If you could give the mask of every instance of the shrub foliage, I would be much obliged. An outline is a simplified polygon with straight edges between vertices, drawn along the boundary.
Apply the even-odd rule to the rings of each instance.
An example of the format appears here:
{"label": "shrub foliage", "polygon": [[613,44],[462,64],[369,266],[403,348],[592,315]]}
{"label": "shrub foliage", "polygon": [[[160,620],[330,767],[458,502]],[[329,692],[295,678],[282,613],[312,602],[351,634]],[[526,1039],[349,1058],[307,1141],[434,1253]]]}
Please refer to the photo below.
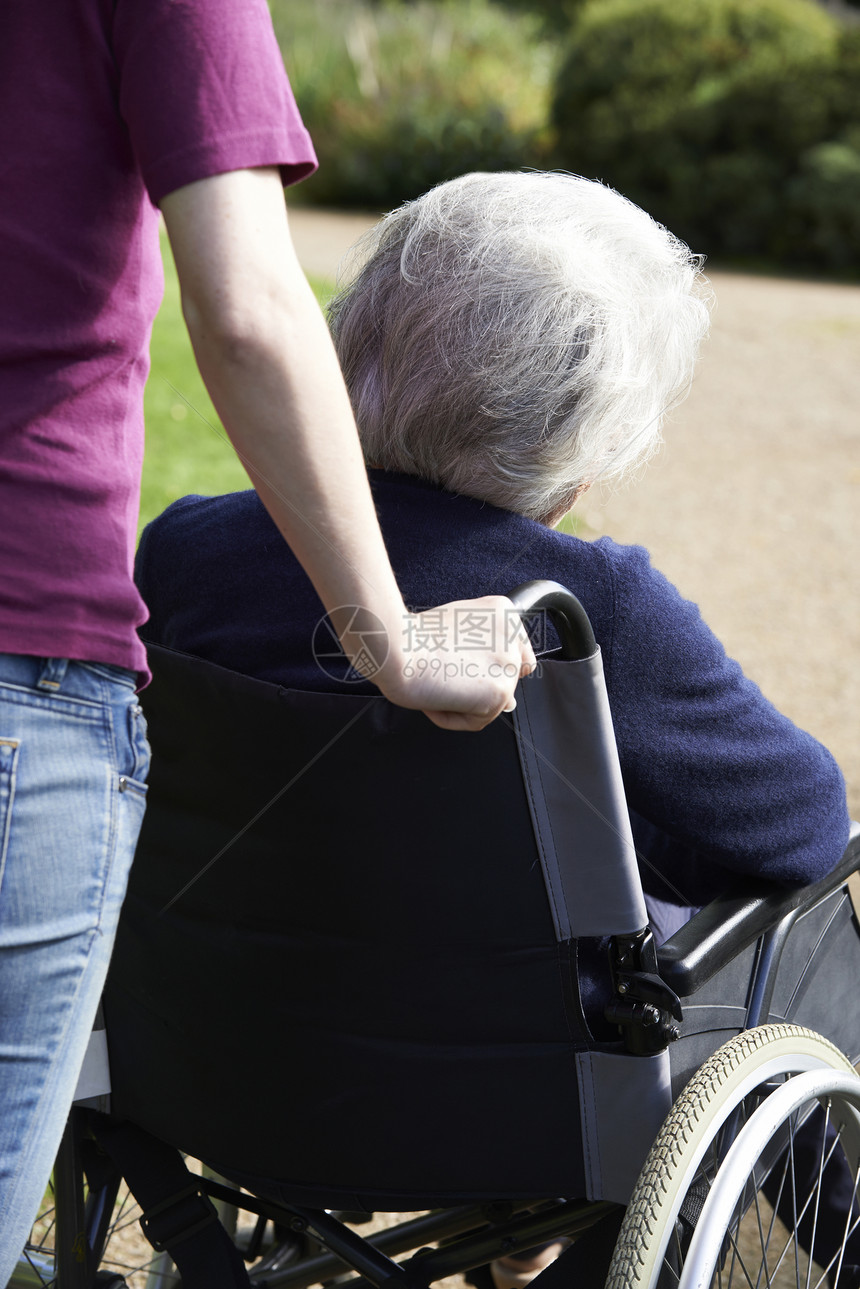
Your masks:
{"label": "shrub foliage", "polygon": [[274,23],[301,112],[312,135],[320,160],[320,172],[300,188],[301,197],[322,204],[350,205],[373,209],[387,208],[423,192],[433,184],[474,169],[506,169],[545,164],[553,49],[542,37],[540,17],[501,9],[487,0],[425,0],[401,5],[368,0],[270,0]]}
{"label": "shrub foliage", "polygon": [[324,204],[386,209],[466,170],[558,166],[605,180],[638,202],[699,250],[711,255],[860,274],[860,25],[842,25],[814,0],[411,0],[268,0],[296,96],[320,156],[321,171],[290,197]]}
{"label": "shrub foliage", "polygon": [[784,263],[856,272],[860,259],[860,32],[842,28],[812,0],[591,0],[579,11],[558,76],[552,110],[561,163],[576,171],[605,179],[652,212],[697,249],[712,254],[766,258]]}

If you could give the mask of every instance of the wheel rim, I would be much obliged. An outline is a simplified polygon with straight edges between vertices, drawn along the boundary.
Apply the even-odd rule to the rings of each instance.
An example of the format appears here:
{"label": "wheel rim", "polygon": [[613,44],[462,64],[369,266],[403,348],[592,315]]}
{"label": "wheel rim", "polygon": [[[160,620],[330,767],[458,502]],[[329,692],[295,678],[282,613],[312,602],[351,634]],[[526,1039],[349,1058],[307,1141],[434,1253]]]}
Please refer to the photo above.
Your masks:
{"label": "wheel rim", "polygon": [[[809,1073],[838,1074],[847,1081],[839,1097],[856,1107],[860,1081],[849,1060],[822,1036],[801,1027],[780,1023],[745,1031],[721,1047],[697,1072],[679,1095],[653,1147],[629,1203],[606,1283],[608,1289],[678,1289],[693,1237],[718,1172],[734,1142],[746,1131],[755,1112],[780,1088]],[[743,1261],[723,1259],[711,1282],[716,1289],[740,1286],[756,1289],[813,1289],[821,1273],[815,1272],[807,1287],[807,1273],[771,1276],[766,1257],[754,1254],[780,1227],[774,1223],[764,1195],[754,1204],[752,1186],[744,1200],[748,1214],[740,1233],[744,1251],[754,1250]],[[833,1243],[844,1203],[852,1208],[852,1181],[860,1156],[856,1127],[840,1145],[833,1167],[840,1189],[825,1215],[826,1240]],[[812,1124],[799,1137],[799,1177],[809,1177],[809,1163],[819,1146]],[[785,1213],[769,1179],[764,1188],[791,1227],[792,1212]],[[838,1289],[860,1289],[860,1277],[841,1277]],[[778,1140],[767,1146],[771,1170],[780,1154]],[[808,1104],[795,1114],[798,1127],[819,1103]],[[850,1263],[860,1265],[855,1233]]]}
{"label": "wheel rim", "polygon": [[[856,1207],[860,1170],[860,1092],[857,1079],[842,1071],[816,1071],[798,1075],[773,1091],[749,1119],[727,1153],[710,1187],[686,1255],[678,1289],[703,1289],[707,1286],[758,1285],[771,1286],[780,1281],[816,1289],[827,1284],[828,1272],[836,1279],[842,1269],[845,1243],[860,1225],[860,1216],[848,1209],[841,1246],[823,1259],[820,1273],[814,1271],[819,1203],[837,1152],[845,1152],[852,1161],[853,1187],[852,1199]],[[781,1148],[780,1196],[785,1195],[787,1186],[796,1218],[794,1235],[781,1233],[774,1218],[763,1220],[758,1193],[774,1167],[761,1167],[763,1142],[772,1143],[782,1131],[788,1133],[787,1149]],[[808,1194],[796,1194],[792,1150],[797,1132],[816,1101],[825,1111],[817,1180]],[[759,1234],[758,1267],[752,1266],[739,1241],[740,1222],[752,1211]],[[797,1223],[812,1220],[811,1258],[801,1250],[796,1236]],[[835,1141],[828,1144],[827,1126],[838,1124]]]}
{"label": "wheel rim", "polygon": [[[736,1086],[734,1100],[726,1105],[721,1113],[715,1117],[714,1125],[722,1134],[728,1131],[733,1136],[731,1121],[733,1116],[740,1115],[744,1122],[748,1121],[747,1103],[752,1099],[755,1103],[765,1087],[769,1095],[774,1095],[768,1086],[769,1081],[787,1074],[784,1058],[777,1056],[753,1070]],[[820,1076],[832,1070],[818,1056],[800,1052],[793,1057],[790,1081],[808,1074]],[[713,1141],[703,1140],[701,1147],[689,1160],[690,1169],[696,1171],[709,1192],[713,1181],[708,1171],[707,1152],[714,1149]],[[672,1256],[671,1241],[675,1237],[677,1253],[681,1252],[673,1224],[668,1222],[658,1256],[658,1262]],[[681,1205],[680,1194],[671,1217],[676,1218]],[[716,1150],[721,1159],[724,1150],[729,1148],[721,1144]],[[677,1276],[668,1283],[678,1284]],[[754,1278],[753,1289],[759,1289]]]}

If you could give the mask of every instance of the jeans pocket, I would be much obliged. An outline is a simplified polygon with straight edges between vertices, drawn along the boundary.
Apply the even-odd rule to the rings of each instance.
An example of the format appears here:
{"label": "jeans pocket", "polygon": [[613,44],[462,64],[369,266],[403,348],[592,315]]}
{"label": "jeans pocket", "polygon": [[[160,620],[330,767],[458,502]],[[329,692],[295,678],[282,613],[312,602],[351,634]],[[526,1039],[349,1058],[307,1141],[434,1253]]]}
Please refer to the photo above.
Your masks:
{"label": "jeans pocket", "polygon": [[12,807],[14,799],[19,740],[0,738],[0,887],[4,872],[11,826]]}
{"label": "jeans pocket", "polygon": [[128,760],[126,769],[121,769],[121,776],[126,787],[132,787],[145,792],[150,760],[150,751],[147,739],[147,723],[141,707],[136,701],[127,707]]}

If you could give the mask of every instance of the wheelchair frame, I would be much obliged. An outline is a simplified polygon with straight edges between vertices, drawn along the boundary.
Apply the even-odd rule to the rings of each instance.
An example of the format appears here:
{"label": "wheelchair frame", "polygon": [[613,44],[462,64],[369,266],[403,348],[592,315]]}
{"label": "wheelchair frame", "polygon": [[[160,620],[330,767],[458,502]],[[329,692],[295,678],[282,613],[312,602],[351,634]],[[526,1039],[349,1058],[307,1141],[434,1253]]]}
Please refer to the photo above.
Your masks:
{"label": "wheelchair frame", "polygon": [[[828,1100],[837,1107],[853,1162],[855,1203],[860,1175],[860,1078],[828,1038],[855,1060],[860,1054],[857,1012],[822,1004],[822,984],[808,963],[847,952],[849,974],[860,979],[860,829],[855,828],[841,864],[817,885],[789,893],[753,881],[707,906],[657,951],[647,929],[615,935],[612,942],[614,996],[606,1010],[634,1058],[669,1050],[675,1105],[632,1194],[607,1283],[608,1289],[640,1284],[662,1289],[668,1274],[683,1287],[709,1283],[715,1264],[725,1265],[731,1214],[754,1202],[720,1181],[716,1220],[708,1218],[709,1242],[692,1222],[679,1258],[671,1248],[704,1154],[725,1157],[727,1168],[752,1148],[752,1177],[758,1182],[757,1161],[766,1156],[789,1122],[799,1125],[813,1106]],[[264,1260],[250,1275],[253,1285],[291,1289],[341,1279],[346,1268],[378,1289],[422,1289],[447,1276],[479,1268],[501,1255],[520,1252],[560,1235],[575,1236],[623,1209],[614,1198],[514,1200],[464,1204],[405,1221],[365,1240],[331,1212],[252,1197],[214,1177],[195,1178],[196,1224],[212,1221],[214,1202],[258,1215],[256,1241],[261,1242],[266,1221],[306,1242],[310,1252],[279,1270]],[[22,1261],[9,1284],[14,1288],[55,1283],[62,1289],[119,1289],[123,1277],[98,1270],[120,1178],[104,1161],[94,1164],[86,1110],[74,1109],[58,1158],[54,1177],[58,1193],[54,1259]],[[517,597],[522,612],[545,607],[559,624],[566,655],[586,658],[595,648],[586,617],[562,588],[533,583]],[[691,1097],[730,1067],[723,1086],[720,1114],[706,1128],[695,1160],[677,1144],[689,1127]],[[663,1211],[654,1201],[667,1151],[682,1157],[672,1203]],[[170,1281],[164,1256],[155,1263],[147,1289],[165,1289]],[[638,1223],[645,1209],[658,1238],[647,1240],[643,1258]],[[803,1032],[818,1016],[825,1038]],[[768,1105],[779,1108],[776,1125],[764,1124]],[[393,1259],[415,1250],[412,1257],[399,1263]],[[596,1188],[607,1179],[594,1173]],[[744,999],[727,1007],[724,998]]]}

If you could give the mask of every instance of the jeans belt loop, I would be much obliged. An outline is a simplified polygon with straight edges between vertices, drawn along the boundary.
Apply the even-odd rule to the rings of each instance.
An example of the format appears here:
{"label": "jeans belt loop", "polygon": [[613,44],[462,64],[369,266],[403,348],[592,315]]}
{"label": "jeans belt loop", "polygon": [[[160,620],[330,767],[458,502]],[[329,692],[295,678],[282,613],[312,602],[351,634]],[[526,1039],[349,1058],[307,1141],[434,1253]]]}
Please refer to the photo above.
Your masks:
{"label": "jeans belt loop", "polygon": [[68,659],[62,658],[48,658],[44,660],[40,676],[37,682],[37,688],[55,692],[61,688],[64,679],[68,668]]}

